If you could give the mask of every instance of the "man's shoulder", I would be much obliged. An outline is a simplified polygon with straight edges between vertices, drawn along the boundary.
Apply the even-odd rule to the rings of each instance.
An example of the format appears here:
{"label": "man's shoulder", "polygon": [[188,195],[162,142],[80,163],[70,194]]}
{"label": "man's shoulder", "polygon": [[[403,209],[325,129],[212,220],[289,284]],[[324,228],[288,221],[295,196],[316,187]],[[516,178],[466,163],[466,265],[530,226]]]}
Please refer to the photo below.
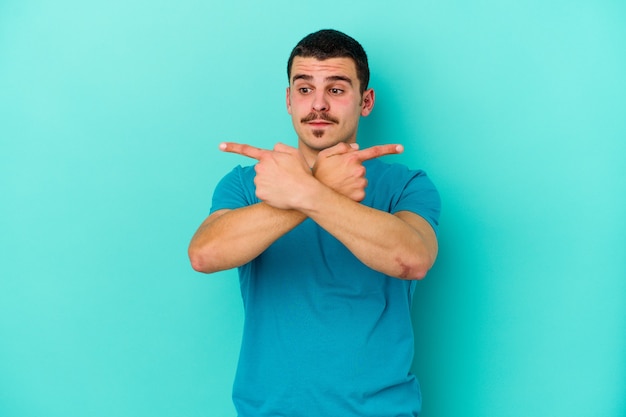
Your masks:
{"label": "man's shoulder", "polygon": [[245,182],[253,179],[256,174],[254,169],[254,165],[243,166],[241,165],[237,165],[224,175],[224,180],[237,180]]}
{"label": "man's shoulder", "polygon": [[218,195],[223,192],[236,192],[236,190],[249,190],[254,188],[254,178],[256,174],[253,166],[245,166],[237,165],[224,175],[223,176],[216,187],[215,194]]}

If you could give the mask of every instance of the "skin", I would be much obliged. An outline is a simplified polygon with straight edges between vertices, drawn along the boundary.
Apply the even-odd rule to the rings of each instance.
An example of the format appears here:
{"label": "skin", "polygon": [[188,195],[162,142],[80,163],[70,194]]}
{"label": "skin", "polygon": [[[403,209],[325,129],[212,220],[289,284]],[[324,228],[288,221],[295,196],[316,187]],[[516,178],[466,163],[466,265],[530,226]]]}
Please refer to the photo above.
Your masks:
{"label": "skin", "polygon": [[[294,128],[298,137],[298,147],[311,167],[316,159],[318,152],[342,142],[347,143],[355,143],[360,116],[368,116],[373,109],[375,97],[374,89],[367,89],[361,96],[354,62],[347,58],[334,58],[322,61],[312,58],[295,57],[292,64],[290,82],[286,95],[287,111],[291,115]],[[314,116],[314,120],[307,120]]]}
{"label": "skin", "polygon": [[360,204],[364,197],[366,184],[364,161],[384,155],[403,152],[402,146],[394,144],[376,146],[361,150],[355,142],[360,117],[369,115],[374,105],[374,91],[370,89],[361,94],[354,62],[348,58],[334,58],[322,61],[312,58],[295,57],[285,100],[298,138],[298,148],[278,143],[270,150],[227,141],[219,146],[222,151],[240,154],[257,160],[255,181],[257,197],[263,202],[234,210],[220,210],[209,216],[198,229],[189,246],[189,256],[194,270],[210,273],[243,265],[262,253],[272,243],[309,217],[338,239],[366,265],[389,276],[405,279],[422,279],[433,264],[437,254],[437,241],[431,226],[422,218],[406,210],[393,215]]}

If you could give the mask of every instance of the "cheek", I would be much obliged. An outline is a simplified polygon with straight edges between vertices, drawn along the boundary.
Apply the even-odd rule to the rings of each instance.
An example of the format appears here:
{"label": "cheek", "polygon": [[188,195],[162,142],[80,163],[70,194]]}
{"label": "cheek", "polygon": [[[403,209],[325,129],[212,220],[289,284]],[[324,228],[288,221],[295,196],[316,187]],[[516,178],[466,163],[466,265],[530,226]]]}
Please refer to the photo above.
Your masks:
{"label": "cheek", "polygon": [[290,113],[293,114],[297,113],[301,113],[304,106],[304,104],[302,98],[294,97],[292,96],[289,101]]}

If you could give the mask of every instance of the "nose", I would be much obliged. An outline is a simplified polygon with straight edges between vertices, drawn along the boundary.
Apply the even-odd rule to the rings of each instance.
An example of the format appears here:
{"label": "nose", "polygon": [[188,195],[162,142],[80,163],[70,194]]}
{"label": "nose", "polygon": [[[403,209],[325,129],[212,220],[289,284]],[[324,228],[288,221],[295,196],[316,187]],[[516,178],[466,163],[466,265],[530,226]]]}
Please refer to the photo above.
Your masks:
{"label": "nose", "polygon": [[313,103],[313,110],[318,112],[322,112],[330,110],[329,109],[329,105],[324,92],[322,91],[318,91],[315,95]]}

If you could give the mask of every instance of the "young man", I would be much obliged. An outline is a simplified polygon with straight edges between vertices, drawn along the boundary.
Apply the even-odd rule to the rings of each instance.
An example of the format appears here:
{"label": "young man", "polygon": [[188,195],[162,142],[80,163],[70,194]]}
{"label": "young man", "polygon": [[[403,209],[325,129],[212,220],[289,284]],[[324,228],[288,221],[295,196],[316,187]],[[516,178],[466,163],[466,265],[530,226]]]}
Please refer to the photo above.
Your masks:
{"label": "young man", "polygon": [[222,179],[215,191],[211,213],[195,234],[188,249],[193,269],[207,273],[238,267],[245,312],[244,334],[232,397],[240,417],[312,417],[417,416],[422,405],[418,381],[410,372],[413,355],[413,337],[410,310],[415,281],[424,277],[436,259],[440,201],[437,191],[424,172],[376,160],[378,156],[402,152],[401,145],[381,145],[361,150],[355,145],[359,119],[373,111],[375,92],[368,88],[369,72],[366,54],[358,42],[341,32],[325,29],[303,38],[289,56],[286,102],[298,139],[298,148],[279,143],[271,151],[237,143],[221,143],[220,149],[258,159],[256,166],[237,167]]}

